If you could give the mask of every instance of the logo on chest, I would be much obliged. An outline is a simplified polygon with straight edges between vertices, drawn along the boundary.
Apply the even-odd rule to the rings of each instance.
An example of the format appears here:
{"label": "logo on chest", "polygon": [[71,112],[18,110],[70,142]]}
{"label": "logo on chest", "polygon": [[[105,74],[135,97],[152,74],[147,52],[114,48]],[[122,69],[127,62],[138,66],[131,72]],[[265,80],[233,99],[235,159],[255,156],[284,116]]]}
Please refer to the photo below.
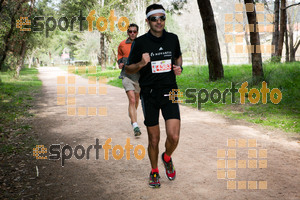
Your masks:
{"label": "logo on chest", "polygon": [[160,52],[151,52],[150,55],[152,57],[161,56],[171,58],[172,56],[172,52],[170,51],[162,51],[163,49],[161,46],[159,49]]}

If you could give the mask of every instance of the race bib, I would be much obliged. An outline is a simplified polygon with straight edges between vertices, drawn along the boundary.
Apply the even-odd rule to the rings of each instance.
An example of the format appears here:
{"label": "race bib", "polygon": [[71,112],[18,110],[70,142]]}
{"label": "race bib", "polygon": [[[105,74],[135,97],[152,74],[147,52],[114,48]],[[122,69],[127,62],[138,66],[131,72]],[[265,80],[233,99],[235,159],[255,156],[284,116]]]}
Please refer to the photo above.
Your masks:
{"label": "race bib", "polygon": [[152,73],[163,73],[171,71],[171,61],[170,59],[168,60],[152,61],[151,64],[152,69]]}

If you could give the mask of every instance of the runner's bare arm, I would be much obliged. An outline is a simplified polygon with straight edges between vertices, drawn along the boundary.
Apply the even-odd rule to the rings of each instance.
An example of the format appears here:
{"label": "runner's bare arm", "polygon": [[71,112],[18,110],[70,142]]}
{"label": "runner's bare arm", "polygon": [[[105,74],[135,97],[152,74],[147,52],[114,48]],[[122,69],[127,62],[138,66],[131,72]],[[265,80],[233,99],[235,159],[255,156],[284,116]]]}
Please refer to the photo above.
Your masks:
{"label": "runner's bare arm", "polygon": [[129,65],[125,65],[125,72],[129,74],[132,74],[138,72],[140,69],[148,64],[149,61],[150,63],[150,58],[149,53],[143,53],[142,56],[142,58],[140,62],[133,64]]}
{"label": "runner's bare arm", "polygon": [[[122,58],[120,58],[120,60],[119,58],[117,62],[120,70],[121,69],[124,67],[124,63],[122,63]],[[119,57],[119,52],[118,55]]]}
{"label": "runner's bare arm", "polygon": [[121,42],[118,47],[118,53],[117,58],[118,58],[117,62],[120,70],[121,69],[124,67],[124,63],[122,63],[123,53],[121,47]]}
{"label": "runner's bare arm", "polygon": [[175,65],[173,65],[173,70],[176,76],[177,75],[181,75],[182,70],[182,66],[181,68],[183,62],[182,61],[182,56],[179,56],[179,58],[175,59]]}
{"label": "runner's bare arm", "polygon": [[175,65],[180,66],[182,66],[183,62],[182,60],[182,56],[180,56],[176,59],[175,60]]}

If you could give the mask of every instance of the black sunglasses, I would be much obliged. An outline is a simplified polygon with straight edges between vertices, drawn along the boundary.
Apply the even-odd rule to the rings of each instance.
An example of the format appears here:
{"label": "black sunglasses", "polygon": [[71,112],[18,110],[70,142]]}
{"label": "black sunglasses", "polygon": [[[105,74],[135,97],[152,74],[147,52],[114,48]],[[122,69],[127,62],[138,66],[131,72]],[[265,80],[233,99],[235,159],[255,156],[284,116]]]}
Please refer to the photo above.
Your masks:
{"label": "black sunglasses", "polygon": [[128,30],[128,33],[137,33],[137,31]]}
{"label": "black sunglasses", "polygon": [[157,22],[159,18],[161,21],[165,21],[166,20],[166,16],[164,15],[162,16],[157,16],[149,17],[149,20],[153,22]]}

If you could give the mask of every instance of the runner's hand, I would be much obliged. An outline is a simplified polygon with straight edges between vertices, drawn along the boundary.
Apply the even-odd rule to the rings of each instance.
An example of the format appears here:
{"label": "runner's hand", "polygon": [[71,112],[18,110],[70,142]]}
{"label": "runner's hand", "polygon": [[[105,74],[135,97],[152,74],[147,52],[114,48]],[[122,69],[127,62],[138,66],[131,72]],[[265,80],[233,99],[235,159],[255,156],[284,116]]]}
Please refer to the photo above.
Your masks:
{"label": "runner's hand", "polygon": [[150,62],[150,57],[149,53],[143,53],[142,56],[141,64],[143,68],[145,66],[149,63],[147,62]]}
{"label": "runner's hand", "polygon": [[120,63],[119,65],[119,69],[122,69],[124,67],[124,63]]}
{"label": "runner's hand", "polygon": [[181,75],[182,70],[180,66],[174,65],[173,66],[173,70],[175,75]]}

